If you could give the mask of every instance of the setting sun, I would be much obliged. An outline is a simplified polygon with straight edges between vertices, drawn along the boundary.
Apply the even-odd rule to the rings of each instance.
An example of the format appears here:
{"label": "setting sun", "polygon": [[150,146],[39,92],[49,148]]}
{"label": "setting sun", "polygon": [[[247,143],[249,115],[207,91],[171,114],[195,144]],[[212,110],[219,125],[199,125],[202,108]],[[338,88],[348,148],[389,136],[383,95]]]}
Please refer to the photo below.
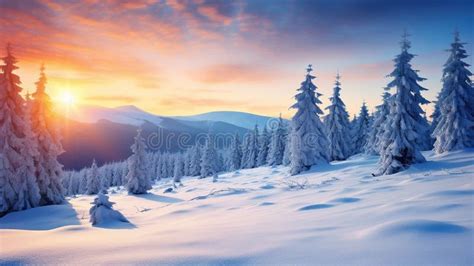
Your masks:
{"label": "setting sun", "polygon": [[69,91],[64,91],[61,95],[59,99],[60,102],[65,105],[69,106],[74,105],[76,101],[76,97]]}

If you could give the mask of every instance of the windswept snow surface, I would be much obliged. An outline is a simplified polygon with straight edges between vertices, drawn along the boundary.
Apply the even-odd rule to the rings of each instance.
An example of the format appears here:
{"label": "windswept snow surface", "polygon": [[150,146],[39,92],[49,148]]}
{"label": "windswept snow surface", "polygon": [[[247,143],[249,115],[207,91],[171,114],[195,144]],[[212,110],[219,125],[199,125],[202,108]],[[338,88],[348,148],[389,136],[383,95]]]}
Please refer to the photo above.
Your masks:
{"label": "windswept snow surface", "polygon": [[290,178],[286,167],[264,167],[223,174],[215,184],[211,179],[183,178],[183,185],[176,192],[164,193],[171,185],[171,180],[159,181],[149,194],[137,196],[127,195],[124,190],[109,194],[115,209],[121,212],[131,222],[130,226],[93,227],[89,223],[88,211],[94,196],[81,196],[71,199],[69,205],[42,207],[10,214],[0,219],[0,263],[69,264],[83,265],[92,264],[258,264],[279,265],[283,264],[432,265],[473,265],[474,195],[474,149],[438,156],[426,152],[427,163],[413,165],[409,170],[390,176],[371,177],[370,173],[376,168],[377,157],[355,156],[346,161],[315,167],[310,171]]}

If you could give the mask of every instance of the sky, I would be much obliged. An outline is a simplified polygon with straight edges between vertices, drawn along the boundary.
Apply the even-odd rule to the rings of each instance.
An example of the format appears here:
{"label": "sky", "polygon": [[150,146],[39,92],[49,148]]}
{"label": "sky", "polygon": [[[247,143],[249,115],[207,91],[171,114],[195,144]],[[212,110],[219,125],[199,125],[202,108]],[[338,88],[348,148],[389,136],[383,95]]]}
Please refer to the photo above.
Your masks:
{"label": "sky", "polygon": [[[434,100],[441,87],[442,67],[448,56],[447,52],[455,30],[459,31],[469,54],[473,53],[474,31],[474,2],[462,0],[439,1],[435,0],[319,0],[303,1],[285,0],[219,1],[197,0],[138,0],[130,1],[108,0],[0,0],[0,46],[5,47],[7,42],[11,43],[20,68],[17,72],[21,78],[24,90],[34,91],[34,82],[38,79],[40,64],[45,64],[48,81],[47,89],[52,98],[59,100],[70,94],[77,104],[108,106],[134,105],[144,110],[161,115],[183,115],[222,110],[244,111],[265,115],[291,117],[293,111],[288,109],[294,102],[294,95],[304,79],[306,66],[312,64],[324,109],[333,90],[336,73],[340,72],[342,85],[341,96],[351,114],[357,113],[365,100],[371,111],[380,103],[383,89],[390,80],[387,76],[393,68],[392,60],[400,51],[399,43],[404,29],[410,34],[411,52],[417,55],[411,63],[426,80],[420,84],[430,90],[423,95],[430,100]],[[427,113],[431,112],[433,106],[424,106]],[[6,52],[0,48],[0,57]],[[466,60],[472,65],[472,56]]]}

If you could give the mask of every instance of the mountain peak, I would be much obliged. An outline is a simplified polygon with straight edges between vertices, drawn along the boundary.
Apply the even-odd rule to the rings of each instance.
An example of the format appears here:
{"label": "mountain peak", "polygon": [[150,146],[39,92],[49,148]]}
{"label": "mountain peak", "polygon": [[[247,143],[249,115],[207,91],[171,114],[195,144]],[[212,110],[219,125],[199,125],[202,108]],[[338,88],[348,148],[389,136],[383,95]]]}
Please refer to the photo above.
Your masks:
{"label": "mountain peak", "polygon": [[141,109],[133,105],[126,105],[117,107],[113,108],[116,110],[131,112],[146,112]]}

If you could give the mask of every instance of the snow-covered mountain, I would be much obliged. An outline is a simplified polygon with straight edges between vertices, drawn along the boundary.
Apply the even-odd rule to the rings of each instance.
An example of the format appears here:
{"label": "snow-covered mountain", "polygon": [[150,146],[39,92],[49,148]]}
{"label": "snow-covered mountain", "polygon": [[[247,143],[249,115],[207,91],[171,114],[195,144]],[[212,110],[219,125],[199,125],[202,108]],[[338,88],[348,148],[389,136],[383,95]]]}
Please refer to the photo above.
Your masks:
{"label": "snow-covered mountain", "polygon": [[242,112],[228,111],[217,111],[215,112],[211,112],[194,115],[188,116],[176,116],[175,118],[182,120],[195,121],[219,121],[224,122],[248,129],[253,129],[256,124],[261,128],[262,128],[268,124],[270,120],[275,118],[265,116],[257,115],[249,113]]}
{"label": "snow-covered mountain", "polygon": [[94,123],[104,119],[112,122],[130,125],[139,126],[145,122],[149,122],[159,126],[164,127],[171,122],[170,120],[177,120],[184,124],[195,127],[200,125],[197,121],[207,122],[207,126],[213,126],[211,122],[220,122],[222,127],[225,123],[239,127],[249,129],[253,129],[256,123],[261,128],[269,123],[272,117],[257,115],[243,112],[227,111],[210,112],[201,114],[186,116],[163,116],[150,113],[140,109],[135,106],[131,105],[112,108],[88,105],[80,105],[73,109],[70,114],[71,119],[79,122],[90,123]]}
{"label": "snow-covered mountain", "polygon": [[109,120],[107,121],[123,124],[138,126],[142,125],[146,121],[150,122],[158,126],[162,121],[161,117],[144,111],[132,105],[118,107],[116,108],[111,108],[98,106],[86,105],[79,105],[71,110],[69,118],[78,122],[89,123],[93,123],[97,122],[101,120]]}
{"label": "snow-covered mountain", "polygon": [[110,200],[115,203],[114,208],[124,214],[131,224],[112,222],[101,227],[90,226],[89,212],[94,196],[79,195],[69,200],[70,204],[45,206],[12,213],[0,218],[0,264],[47,264],[78,264],[221,265],[472,265],[474,260],[473,249],[474,215],[474,189],[472,175],[474,171],[474,149],[435,156],[430,152],[423,152],[429,162],[413,165],[409,170],[390,176],[371,177],[371,173],[376,167],[378,156],[356,156],[348,160],[319,166],[298,176],[289,176],[287,167],[264,167],[223,174],[215,184],[212,179],[182,178],[184,186],[169,194],[163,191],[171,186],[171,179],[164,179],[155,184],[150,193],[143,195],[128,195],[124,189],[109,189]]}

